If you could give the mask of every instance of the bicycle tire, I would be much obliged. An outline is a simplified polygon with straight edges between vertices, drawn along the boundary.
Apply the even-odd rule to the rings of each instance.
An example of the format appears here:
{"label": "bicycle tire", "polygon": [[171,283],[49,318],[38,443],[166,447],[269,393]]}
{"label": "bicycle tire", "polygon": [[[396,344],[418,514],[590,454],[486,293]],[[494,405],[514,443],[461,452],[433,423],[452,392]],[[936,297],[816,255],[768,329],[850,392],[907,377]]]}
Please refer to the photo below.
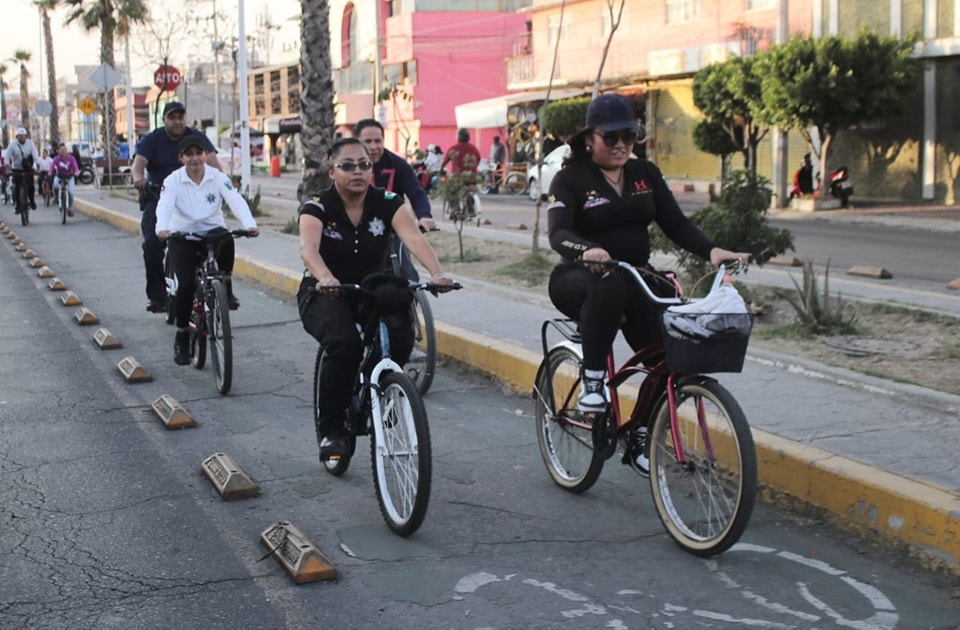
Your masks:
{"label": "bicycle tire", "polygon": [[52,192],[46,180],[41,186],[41,191],[44,201],[45,207],[49,207],[51,200],[52,196]]}
{"label": "bicycle tire", "polygon": [[[344,474],[348,469],[355,451],[356,437],[352,425],[348,425],[346,436],[348,445],[348,454],[341,456],[337,459],[321,460],[325,470],[330,474],[338,477]],[[319,390],[324,352],[322,346],[317,351],[315,362],[313,386],[313,415],[318,447],[322,439],[320,428],[321,409],[319,403],[320,394]]]}
{"label": "bicycle tire", "polygon": [[165,301],[165,319],[166,323],[171,325],[175,323],[176,317],[176,279],[169,256],[165,255],[164,262],[164,273],[166,288]]}
{"label": "bicycle tire", "polygon": [[93,170],[88,168],[81,168],[78,176],[78,180],[81,184],[88,185],[92,183],[97,179]]}
{"label": "bicycle tire", "polygon": [[208,321],[207,328],[210,345],[210,353],[218,392],[222,395],[228,395],[232,385],[232,336],[226,287],[221,280],[213,280],[211,284],[212,296],[212,302],[208,310]]}
{"label": "bicycle tire", "polygon": [[527,185],[526,180],[526,174],[519,172],[512,172],[506,178],[504,186],[507,192],[514,195],[518,195],[524,193],[526,190]]}
{"label": "bicycle tire", "polygon": [[17,207],[19,210],[19,214],[22,226],[26,226],[29,225],[29,213],[30,209],[27,200],[27,194],[25,186],[22,182],[18,189],[17,202]]}
{"label": "bicycle tire", "polygon": [[[648,437],[651,490],[656,510],[669,535],[685,550],[697,556],[710,557],[724,552],[739,540],[751,517],[757,489],[757,463],[754,443],[746,417],[733,396],[714,379],[702,375],[681,380],[675,389],[678,431],[687,461],[683,466],[677,462],[671,427],[669,403],[665,394],[656,405]],[[702,410],[702,425],[708,430],[705,436],[698,419],[698,410]],[[714,451],[711,459],[708,450]]]}
{"label": "bicycle tire", "polygon": [[58,204],[61,217],[61,224],[65,226],[68,213],[68,197],[65,185],[61,183],[58,199]]}
{"label": "bicycle tire", "polygon": [[538,441],[542,458],[553,481],[562,488],[573,493],[582,493],[594,485],[602,470],[605,460],[596,453],[593,443],[593,424],[597,417],[580,413],[575,409],[579,398],[579,389],[582,357],[568,346],[558,346],[549,352],[539,369],[534,394],[536,408],[535,413]]}
{"label": "bicycle tire", "polygon": [[193,306],[190,319],[190,348],[193,366],[199,370],[203,368],[206,361],[205,324],[203,286],[202,280],[199,274],[198,274]]}
{"label": "bicycle tire", "polygon": [[[379,418],[374,411],[373,423],[380,428],[371,435],[371,457],[377,497],[381,513],[389,528],[398,535],[409,536],[422,525],[428,507],[432,472],[432,452],[426,411],[416,387],[406,374],[390,371],[381,377],[377,394],[379,401]],[[378,436],[382,436],[383,443],[379,443]]]}
{"label": "bicycle tire", "polygon": [[423,291],[417,291],[411,304],[411,315],[414,332],[414,345],[410,357],[404,366],[404,371],[416,385],[420,394],[424,395],[429,391],[435,375],[437,354],[435,326],[431,307],[428,296]]}

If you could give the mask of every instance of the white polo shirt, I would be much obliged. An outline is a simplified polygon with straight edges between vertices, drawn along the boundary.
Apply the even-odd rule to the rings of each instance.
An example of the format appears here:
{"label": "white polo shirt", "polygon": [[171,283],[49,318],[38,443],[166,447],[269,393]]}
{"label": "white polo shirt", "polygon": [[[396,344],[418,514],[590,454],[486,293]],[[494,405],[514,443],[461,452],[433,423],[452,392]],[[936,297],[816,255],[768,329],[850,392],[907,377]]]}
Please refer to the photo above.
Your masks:
{"label": "white polo shirt", "polygon": [[203,178],[200,184],[194,183],[187,174],[185,166],[173,171],[164,181],[156,211],[157,219],[156,232],[167,230],[173,232],[206,232],[215,228],[226,227],[221,203],[226,202],[232,213],[241,223],[245,229],[257,228],[257,224],[245,200],[232,186],[228,176],[206,164]]}

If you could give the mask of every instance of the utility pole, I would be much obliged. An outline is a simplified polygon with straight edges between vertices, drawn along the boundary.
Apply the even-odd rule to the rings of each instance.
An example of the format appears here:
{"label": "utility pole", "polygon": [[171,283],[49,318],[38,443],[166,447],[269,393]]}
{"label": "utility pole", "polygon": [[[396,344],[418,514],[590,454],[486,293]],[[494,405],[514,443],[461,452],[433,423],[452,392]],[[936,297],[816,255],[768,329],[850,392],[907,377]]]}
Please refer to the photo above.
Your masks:
{"label": "utility pole", "polygon": [[218,34],[216,0],[213,0],[213,27],[214,39],[213,43],[214,61],[214,127],[218,136],[217,141],[217,145],[219,149],[220,104],[220,82],[219,59],[222,44],[219,40]]}
{"label": "utility pole", "polygon": [[381,49],[380,26],[381,19],[380,6],[380,0],[374,0],[375,14],[375,47],[374,56],[375,64],[373,86],[373,93],[372,114],[373,118],[379,120],[378,110],[379,108],[379,94],[382,88],[382,70]]}
{"label": "utility pole", "polygon": [[[772,136],[773,143],[772,180],[773,189],[772,204],[774,208],[785,208],[788,202],[787,195],[788,172],[787,165],[787,151],[788,147],[787,134],[779,128],[774,128]],[[779,0],[778,22],[775,40],[776,45],[782,45],[787,41],[789,24],[788,15],[788,0]]]}
{"label": "utility pole", "polygon": [[244,8],[244,0],[238,0],[238,64],[240,131],[241,169],[241,192],[249,192],[251,182],[251,169],[249,119],[248,84],[247,77],[247,49]]}
{"label": "utility pole", "polygon": [[132,160],[136,143],[134,111],[134,98],[132,84],[132,77],[130,51],[130,34],[128,33],[125,37],[126,95],[126,106],[128,155],[128,159]]}

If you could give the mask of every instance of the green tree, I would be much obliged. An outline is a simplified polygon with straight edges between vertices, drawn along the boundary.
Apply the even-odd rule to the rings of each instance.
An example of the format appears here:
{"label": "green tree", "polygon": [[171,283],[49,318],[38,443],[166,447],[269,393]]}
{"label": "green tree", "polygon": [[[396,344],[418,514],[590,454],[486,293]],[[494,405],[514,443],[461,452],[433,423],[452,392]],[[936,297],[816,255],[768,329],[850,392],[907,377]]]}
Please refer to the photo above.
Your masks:
{"label": "green tree", "polygon": [[[774,47],[770,52],[758,57],[758,73],[762,78],[763,108],[758,112],[761,122],[787,130],[796,129],[804,137],[812,154],[818,157],[821,173],[829,172],[828,163],[829,149],[838,132],[864,122],[900,115],[906,103],[905,96],[909,93],[919,70],[919,62],[910,56],[918,39],[915,34],[902,39],[894,36],[881,36],[863,29],[854,41],[835,36],[812,39],[796,34],[785,44]],[[823,177],[821,196],[827,193],[829,179]]]}
{"label": "green tree", "polygon": [[53,148],[57,147],[60,141],[58,92],[50,14],[59,5],[59,0],[33,0],[40,12],[44,44],[44,48],[47,64],[48,101],[51,105],[51,113],[49,117],[49,139]]}
{"label": "green tree", "polygon": [[21,126],[29,130],[29,119],[30,109],[28,83],[31,76],[26,64],[31,60],[32,52],[22,49],[17,49],[14,54],[11,60],[20,64],[20,84],[19,88],[20,94],[20,102]]}
{"label": "green tree", "polygon": [[[100,62],[116,69],[114,52],[116,35],[126,35],[134,23],[145,23],[149,18],[146,0],[62,0],[69,9],[65,24],[77,23],[87,32],[100,31]],[[104,123],[101,127],[101,140],[105,152],[109,151],[115,162],[118,155],[118,143],[112,127],[116,120],[115,102],[111,94],[102,97]]]}
{"label": "green tree", "polygon": [[720,157],[721,161],[721,189],[730,172],[730,155],[741,152],[741,145],[731,138],[722,124],[710,119],[703,119],[693,124],[692,135],[695,146],[700,150]]}
{"label": "green tree", "polygon": [[330,178],[321,158],[332,144],[335,124],[333,94],[332,63],[330,55],[329,5],[327,0],[301,0],[301,41],[306,43],[301,47],[301,106],[302,128],[301,135],[304,158],[304,166],[301,190],[304,197],[316,194],[330,185]]}
{"label": "green tree", "polygon": [[693,97],[695,105],[703,112],[706,120],[720,126],[744,156],[744,168],[755,173],[757,147],[770,129],[758,124],[757,116],[764,106],[761,89],[761,78],[757,73],[757,57],[735,57],[727,61],[707,66],[696,73],[693,85]]}

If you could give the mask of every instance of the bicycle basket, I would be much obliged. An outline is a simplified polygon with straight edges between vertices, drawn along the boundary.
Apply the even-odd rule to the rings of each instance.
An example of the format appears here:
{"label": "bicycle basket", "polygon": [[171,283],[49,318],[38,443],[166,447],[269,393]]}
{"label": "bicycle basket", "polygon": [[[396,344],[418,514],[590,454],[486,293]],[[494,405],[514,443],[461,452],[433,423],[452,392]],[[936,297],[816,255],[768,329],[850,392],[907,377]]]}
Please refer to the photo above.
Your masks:
{"label": "bicycle basket", "polygon": [[682,374],[696,374],[726,372],[741,372],[752,327],[751,315],[744,313],[674,313],[668,310],[664,312],[661,320],[667,369]]}

